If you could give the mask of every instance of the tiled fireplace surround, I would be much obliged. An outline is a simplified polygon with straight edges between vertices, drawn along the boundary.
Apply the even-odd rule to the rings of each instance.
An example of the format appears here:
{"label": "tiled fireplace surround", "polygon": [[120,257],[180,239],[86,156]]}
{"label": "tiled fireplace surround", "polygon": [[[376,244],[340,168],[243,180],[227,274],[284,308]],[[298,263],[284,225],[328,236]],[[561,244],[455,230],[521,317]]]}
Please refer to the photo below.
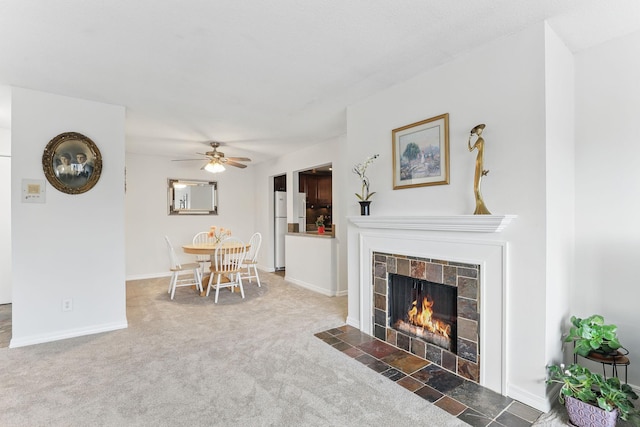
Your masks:
{"label": "tiled fireplace surround", "polygon": [[[350,230],[358,242],[359,282],[359,319],[347,319],[349,323],[366,333],[405,350],[421,355],[447,369],[503,395],[507,393],[506,364],[508,323],[506,318],[508,245],[499,234],[515,216],[511,215],[460,215],[435,217],[349,217],[350,222],[356,226]],[[386,324],[386,298],[387,274],[396,272],[411,277],[416,277],[437,283],[457,284],[459,298],[466,300],[459,306],[458,345],[458,356],[436,346],[418,341],[392,330]]]}
{"label": "tiled fireplace surround", "polygon": [[[395,254],[374,252],[372,257],[373,261],[373,331],[375,337],[397,347],[411,352],[463,377],[478,383],[480,373],[479,364],[480,360],[479,349],[479,306],[478,302],[479,288],[479,265],[467,264]],[[388,294],[388,274],[396,274],[439,284],[454,286],[458,288],[457,305],[457,354],[394,329],[388,326],[387,298]]]}

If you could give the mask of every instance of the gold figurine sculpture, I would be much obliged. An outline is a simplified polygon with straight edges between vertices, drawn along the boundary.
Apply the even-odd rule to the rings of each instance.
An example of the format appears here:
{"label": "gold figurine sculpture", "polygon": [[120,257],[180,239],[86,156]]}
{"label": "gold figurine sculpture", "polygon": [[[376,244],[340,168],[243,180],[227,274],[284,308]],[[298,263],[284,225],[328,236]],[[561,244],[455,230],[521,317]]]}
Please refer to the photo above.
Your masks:
{"label": "gold figurine sculpture", "polygon": [[[489,170],[483,170],[484,139],[481,136],[482,132],[485,127],[485,124],[479,124],[471,130],[468,142],[468,148],[470,152],[477,148],[478,151],[475,164],[474,187],[474,192],[476,203],[476,207],[474,213],[475,215],[486,214],[491,214],[485,205],[481,193],[480,188],[482,176],[488,175]],[[471,145],[471,138],[475,135],[478,137],[474,145]]]}

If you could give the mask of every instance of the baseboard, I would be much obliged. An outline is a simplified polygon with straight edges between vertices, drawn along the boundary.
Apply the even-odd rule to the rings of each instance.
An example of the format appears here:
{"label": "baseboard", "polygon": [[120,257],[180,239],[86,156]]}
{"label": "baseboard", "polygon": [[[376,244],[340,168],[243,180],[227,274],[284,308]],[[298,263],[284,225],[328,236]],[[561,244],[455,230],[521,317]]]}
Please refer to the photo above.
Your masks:
{"label": "baseboard", "polygon": [[[508,387],[508,396],[520,402],[546,413],[550,411],[553,404],[557,401],[561,388],[561,384],[553,384],[553,386],[549,387],[547,391],[547,395],[544,397],[534,395],[516,386],[510,385]],[[640,394],[640,388],[634,384],[629,384],[636,394]]]}
{"label": "baseboard", "polygon": [[336,296],[340,297],[343,296],[347,296],[348,294],[348,290],[341,290],[336,293]]}
{"label": "baseboard", "polygon": [[171,272],[163,272],[161,273],[154,273],[135,275],[126,276],[125,280],[127,281],[134,280],[141,280],[158,278],[165,277],[169,277],[171,276]]}
{"label": "baseboard", "polygon": [[542,397],[531,393],[519,387],[510,384],[507,386],[508,392],[508,396],[522,403],[544,412],[549,412],[551,408],[554,397],[557,398],[557,392],[552,391],[546,396]]}
{"label": "baseboard", "polygon": [[63,331],[57,331],[51,334],[37,335],[29,336],[17,339],[13,337],[10,342],[9,348],[15,348],[38,344],[89,335],[128,328],[128,323],[126,319],[122,322],[117,322],[94,326]]}
{"label": "baseboard", "polygon": [[360,329],[360,324],[359,320],[348,316],[346,320],[346,323],[349,325],[358,329]]}
{"label": "baseboard", "polygon": [[291,278],[286,276],[285,272],[285,280],[291,283],[296,285],[313,291],[331,297],[336,296],[336,293],[327,289],[321,288],[312,284],[296,279]]}
{"label": "baseboard", "polygon": [[[126,276],[125,281],[133,280],[141,280],[158,278],[167,277],[171,277],[171,272],[162,272],[158,273],[153,273],[133,275]],[[275,268],[263,268],[258,265],[258,270],[271,273],[275,272]]]}

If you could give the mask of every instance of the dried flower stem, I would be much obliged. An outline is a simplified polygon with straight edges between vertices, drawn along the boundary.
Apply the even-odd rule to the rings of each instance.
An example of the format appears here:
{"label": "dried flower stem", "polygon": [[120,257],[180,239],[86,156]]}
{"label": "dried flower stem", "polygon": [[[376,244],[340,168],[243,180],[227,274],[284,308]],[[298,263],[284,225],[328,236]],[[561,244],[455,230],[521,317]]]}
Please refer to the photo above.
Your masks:
{"label": "dried flower stem", "polygon": [[359,200],[363,201],[367,201],[376,192],[369,192],[369,180],[366,176],[366,170],[373,161],[379,157],[379,153],[369,157],[362,163],[356,164],[353,169],[353,172],[359,176],[362,182],[361,193],[355,193]]}

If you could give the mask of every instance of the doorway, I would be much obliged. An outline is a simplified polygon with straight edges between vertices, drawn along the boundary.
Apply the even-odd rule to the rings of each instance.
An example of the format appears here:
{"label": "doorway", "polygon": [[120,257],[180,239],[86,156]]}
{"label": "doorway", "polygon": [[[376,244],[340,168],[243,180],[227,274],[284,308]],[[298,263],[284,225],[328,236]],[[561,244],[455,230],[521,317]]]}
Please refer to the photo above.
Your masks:
{"label": "doorway", "polygon": [[326,164],[310,169],[298,172],[299,182],[299,196],[304,194],[305,204],[305,212],[304,216],[305,220],[305,231],[317,232],[317,222],[320,217],[324,222],[326,232],[331,233],[333,221],[332,218],[332,164]]}
{"label": "doorway", "polygon": [[281,175],[274,177],[274,271],[283,271],[285,268],[285,236],[287,232],[287,203],[286,180],[286,175]]}

